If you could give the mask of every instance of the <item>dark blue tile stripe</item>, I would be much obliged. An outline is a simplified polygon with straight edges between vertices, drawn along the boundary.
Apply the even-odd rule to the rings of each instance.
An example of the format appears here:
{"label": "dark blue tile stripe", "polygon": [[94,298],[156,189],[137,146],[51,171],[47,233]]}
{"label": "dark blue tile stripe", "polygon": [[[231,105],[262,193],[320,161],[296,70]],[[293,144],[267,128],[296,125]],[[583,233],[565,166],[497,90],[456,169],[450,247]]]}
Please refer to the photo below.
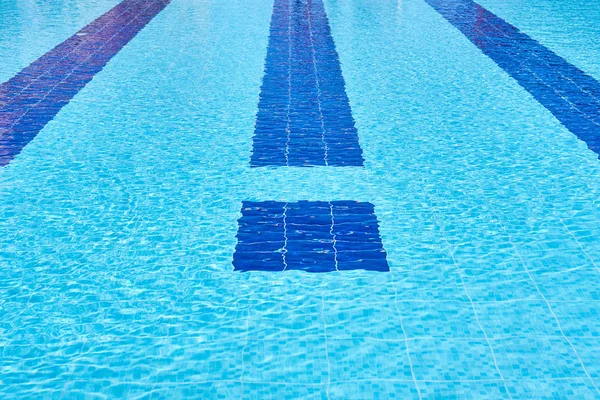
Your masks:
{"label": "dark blue tile stripe", "polygon": [[373,271],[389,271],[385,250],[383,248],[373,204],[350,201],[315,202],[302,201],[294,203],[272,202],[255,202],[245,201],[242,206],[242,216],[239,220],[238,240],[233,259],[234,269],[240,271],[270,271],[301,270],[309,272],[326,272],[361,269]]}
{"label": "dark blue tile stripe", "polygon": [[263,82],[259,101],[251,166],[316,166],[320,165],[339,166],[363,166],[363,158],[343,79],[339,60],[330,30],[322,0],[275,0]]}
{"label": "dark blue tile stripe", "polygon": [[600,83],[513,26],[471,0],[425,0],[438,12],[510,75],[538,101],[543,105],[566,127],[580,139],[586,142],[590,149],[600,154]]}
{"label": "dark blue tile stripe", "polygon": [[125,0],[92,22],[24,69],[14,77],[0,86],[0,166],[6,165],[18,155],[22,150],[39,132],[107,63],[126,44],[151,20],[169,4],[170,0]]}

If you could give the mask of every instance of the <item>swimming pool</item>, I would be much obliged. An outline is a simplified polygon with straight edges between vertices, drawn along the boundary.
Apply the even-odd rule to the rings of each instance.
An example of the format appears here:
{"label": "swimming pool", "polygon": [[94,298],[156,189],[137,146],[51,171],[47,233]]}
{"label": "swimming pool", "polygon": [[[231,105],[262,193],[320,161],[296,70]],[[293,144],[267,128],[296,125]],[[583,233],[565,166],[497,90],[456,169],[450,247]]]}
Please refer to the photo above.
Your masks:
{"label": "swimming pool", "polygon": [[215,398],[600,398],[600,168],[594,133],[600,8],[589,2],[480,0],[478,6],[467,0],[309,0],[305,1],[97,0],[64,2],[6,1],[0,7],[0,77],[2,82],[2,130],[0,184],[0,393],[2,397]]}

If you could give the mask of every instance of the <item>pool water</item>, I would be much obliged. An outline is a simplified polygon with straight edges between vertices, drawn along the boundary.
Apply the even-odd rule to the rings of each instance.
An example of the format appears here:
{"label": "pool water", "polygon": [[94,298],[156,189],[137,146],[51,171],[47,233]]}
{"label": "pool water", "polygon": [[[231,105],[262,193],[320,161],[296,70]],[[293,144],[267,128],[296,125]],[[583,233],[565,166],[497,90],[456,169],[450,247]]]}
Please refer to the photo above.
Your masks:
{"label": "pool water", "polygon": [[[131,0],[57,1],[11,0],[0,4],[0,79],[31,80],[35,86],[4,85],[0,91],[1,118],[0,217],[0,398],[315,398],[338,399],[403,398],[600,398],[600,172],[596,128],[600,6],[593,2],[548,0],[529,1],[469,0],[229,0]],[[119,5],[123,18],[108,18],[109,28],[78,36],[95,49],[57,58],[55,48]],[[22,71],[48,53],[40,76],[69,83],[64,91]],[[542,64],[528,56],[533,42],[549,57],[559,56],[561,63]],[[533,41],[517,41],[513,27]]]}

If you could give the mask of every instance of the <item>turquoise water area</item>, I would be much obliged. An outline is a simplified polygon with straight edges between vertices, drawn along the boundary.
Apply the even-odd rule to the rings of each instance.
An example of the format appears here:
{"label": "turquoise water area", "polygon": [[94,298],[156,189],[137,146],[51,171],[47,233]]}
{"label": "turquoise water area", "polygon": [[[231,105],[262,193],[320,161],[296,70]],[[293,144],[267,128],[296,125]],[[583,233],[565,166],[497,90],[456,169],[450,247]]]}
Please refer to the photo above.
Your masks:
{"label": "turquoise water area", "polygon": [[[600,163],[596,154],[557,121],[552,114],[423,0],[324,0],[364,158],[364,167],[250,168],[249,163],[273,6],[272,1],[173,0],[82,89],[0,174],[0,397],[99,398],[409,398],[600,398]],[[390,271],[382,273],[361,270],[314,274],[299,271],[238,273],[232,265],[242,201],[354,201],[373,203]],[[115,1],[32,1],[4,1],[0,6],[0,76],[3,82],[119,2]],[[589,2],[481,0],[480,4],[599,80],[597,35],[600,8]]]}

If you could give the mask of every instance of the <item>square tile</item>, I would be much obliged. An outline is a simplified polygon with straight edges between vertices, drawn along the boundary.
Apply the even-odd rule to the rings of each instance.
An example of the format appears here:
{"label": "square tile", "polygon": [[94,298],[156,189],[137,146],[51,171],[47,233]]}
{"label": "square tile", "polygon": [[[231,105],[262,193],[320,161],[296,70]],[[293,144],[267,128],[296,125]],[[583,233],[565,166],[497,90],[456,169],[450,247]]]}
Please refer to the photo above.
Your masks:
{"label": "square tile", "polygon": [[598,398],[599,394],[589,379],[585,378],[577,378],[573,379],[567,379],[545,380],[541,379],[531,380],[507,380],[507,384],[509,392],[514,399],[589,399]]}
{"label": "square tile", "polygon": [[249,315],[247,323],[247,335],[250,340],[276,340],[309,336],[324,336],[325,328],[322,315],[322,300],[309,295],[290,295],[276,296],[271,294],[269,297],[252,302],[249,308]]}
{"label": "square tile", "polygon": [[206,305],[202,309],[197,311],[192,321],[187,325],[188,333],[193,332],[197,332],[197,339],[205,342],[225,340],[239,342],[246,338],[248,312],[248,308],[238,308],[234,305],[230,306],[222,306],[210,307]]}
{"label": "square tile", "polygon": [[566,336],[574,336],[578,337],[587,336],[600,337],[600,301],[581,301],[579,302],[552,302],[551,307],[560,322],[563,331]]}
{"label": "square tile", "polygon": [[273,383],[249,383],[245,382],[243,386],[243,395],[238,398],[251,399],[271,399],[275,400],[284,399],[325,399],[326,385],[310,385],[294,384],[271,382]]}
{"label": "square tile", "polygon": [[595,301],[600,300],[600,285],[591,284],[594,282],[600,282],[600,271],[593,269],[572,269],[559,272],[540,270],[531,273],[542,294],[550,301]]}
{"label": "square tile", "polygon": [[433,265],[428,268],[412,271],[390,271],[394,274],[392,284],[395,290],[397,299],[401,301],[420,300],[438,301],[439,300],[451,300],[470,301],[461,282],[460,275],[455,267],[444,265]]}
{"label": "square tile", "polygon": [[346,279],[338,279],[338,278],[323,280],[318,274],[320,286],[323,290],[325,302],[354,302],[360,304],[389,303],[396,297],[396,291],[394,285],[394,279],[391,272],[387,274],[374,274],[358,270],[356,271],[348,271],[343,274]]}
{"label": "square tile", "polygon": [[370,338],[394,340],[404,340],[404,335],[401,328],[400,320],[400,316],[394,304],[386,303],[364,304],[350,301],[352,302],[329,302],[325,303],[324,315],[327,328],[327,334],[328,338],[337,339],[362,338],[366,337]]}
{"label": "square tile", "polygon": [[493,354],[487,342],[483,340],[451,339],[415,339],[408,342],[413,367],[417,380],[451,380],[455,381],[468,380],[496,380],[501,378],[495,366]]}
{"label": "square tile", "polygon": [[328,369],[327,350],[325,338],[321,336],[303,336],[305,337],[288,338],[281,340],[249,340],[243,351],[243,358],[244,374],[242,379],[247,382],[263,383],[268,382],[286,382],[292,384],[322,384],[328,382]]}
{"label": "square tile", "polygon": [[491,340],[499,368],[505,379],[513,379],[518,380],[527,379],[581,378],[586,376],[576,353],[565,339],[557,338],[523,337]]}
{"label": "square tile", "polygon": [[151,398],[199,398],[222,399],[242,398],[242,382],[218,381],[202,383],[197,383],[192,381],[176,385],[156,385],[152,390]]}
{"label": "square tile", "polygon": [[542,299],[535,285],[526,273],[522,272],[508,273],[491,273],[483,275],[465,275],[464,281],[470,296],[475,302],[494,301],[503,301],[525,299]]}
{"label": "square tile", "polygon": [[329,387],[328,395],[330,399],[339,399],[341,400],[352,399],[418,399],[418,392],[414,382],[398,382],[372,379],[374,380],[332,383]]}
{"label": "square tile", "polygon": [[596,338],[573,338],[569,338],[578,355],[590,376],[595,379],[600,379],[600,337]]}
{"label": "square tile", "polygon": [[[136,346],[140,349],[139,354],[135,354],[136,359],[142,360],[144,367],[154,369],[153,374],[133,374],[129,377],[112,378],[111,381],[132,381],[143,383],[143,378],[147,376],[147,381],[157,385],[174,383],[218,381],[235,381],[240,379],[243,373],[242,354],[245,345],[244,341],[238,342],[234,340],[228,341],[195,341],[190,338],[186,341],[174,340],[166,344],[161,340]],[[90,377],[97,374],[99,379],[106,379],[107,368],[100,369],[92,368],[90,372],[77,374]],[[123,362],[123,355],[115,355],[115,366]],[[127,368],[118,367],[113,369],[122,373],[130,373]],[[123,349],[129,356],[133,356],[133,352]],[[174,365],[178,366],[175,368],[165,368]],[[135,369],[129,369],[135,373]]]}
{"label": "square tile", "polygon": [[331,367],[331,382],[377,379],[412,380],[408,356],[404,342],[367,339],[357,339],[328,339],[328,350]]}
{"label": "square tile", "polygon": [[442,381],[438,381],[418,382],[419,387],[422,398],[429,399],[472,399],[476,400],[485,399],[501,399],[507,397],[507,390],[502,380],[493,381],[450,381],[446,382]]}
{"label": "square tile", "polygon": [[508,336],[525,336],[530,335],[553,336],[562,336],[560,329],[546,302],[538,300],[533,300],[529,301],[513,301],[495,302],[475,303],[474,306],[477,312],[480,323],[488,337],[493,338],[500,338]]}
{"label": "square tile", "polygon": [[437,302],[431,301],[429,302],[398,302],[404,328],[409,338],[460,338],[485,339],[484,334],[477,321],[476,316],[470,303],[454,301],[441,301]]}

